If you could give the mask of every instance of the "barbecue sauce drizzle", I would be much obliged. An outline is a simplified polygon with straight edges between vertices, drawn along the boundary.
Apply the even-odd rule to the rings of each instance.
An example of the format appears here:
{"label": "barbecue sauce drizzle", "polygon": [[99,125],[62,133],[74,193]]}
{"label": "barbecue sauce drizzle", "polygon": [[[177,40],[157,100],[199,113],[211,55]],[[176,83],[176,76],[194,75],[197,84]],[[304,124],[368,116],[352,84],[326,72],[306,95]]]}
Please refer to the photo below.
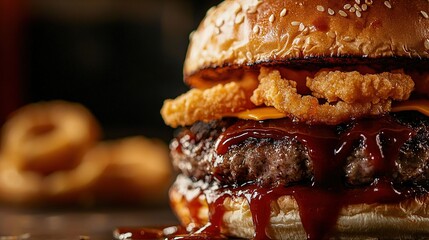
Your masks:
{"label": "barbecue sauce drizzle", "polygon": [[[295,138],[308,149],[310,159],[313,165],[314,180],[311,186],[298,186],[267,188],[262,188],[255,186],[245,186],[230,190],[224,189],[217,199],[208,202],[211,209],[215,208],[215,214],[210,216],[209,225],[216,225],[221,223],[219,213],[223,211],[223,201],[226,196],[238,196],[245,197],[249,203],[255,228],[255,239],[266,239],[266,229],[270,220],[270,204],[281,196],[286,195],[292,195],[298,203],[301,221],[309,239],[324,239],[328,237],[337,220],[339,212],[344,205],[366,203],[384,203],[397,202],[413,195],[412,190],[406,191],[398,191],[391,184],[391,174],[395,166],[395,161],[398,157],[401,146],[415,134],[413,130],[396,122],[389,115],[378,119],[362,119],[354,122],[347,131],[338,136],[334,127],[302,124],[293,122],[287,119],[264,121],[239,121],[222,133],[216,144],[217,153],[221,155],[226,153],[230,146],[239,144],[248,138],[267,138],[279,140],[286,137]],[[342,173],[346,158],[360,141],[362,141],[376,173],[376,180],[368,187],[356,189],[346,188],[343,183]]]}
{"label": "barbecue sauce drizzle", "polygon": [[[415,197],[428,191],[414,188],[396,189],[392,184],[391,174],[402,145],[416,134],[413,129],[395,122],[389,115],[376,119],[361,119],[351,123],[348,129],[341,134],[337,134],[335,127],[302,124],[283,119],[264,121],[250,121],[240,120],[225,130],[218,139],[216,146],[217,153],[221,155],[225,154],[231,146],[239,144],[249,138],[266,138],[278,140],[284,138],[295,138],[308,149],[310,159],[313,165],[314,178],[311,185],[281,186],[268,188],[250,184],[234,188],[228,187],[216,189],[215,193],[201,189],[200,195],[204,194],[210,209],[209,222],[203,227],[190,233],[184,227],[176,226],[165,228],[142,228],[132,229],[124,228],[116,230],[118,235],[132,234],[132,239],[189,239],[193,240],[202,239],[228,239],[221,234],[222,218],[225,212],[223,205],[226,198],[235,196],[246,198],[249,204],[255,229],[254,239],[268,239],[266,231],[270,221],[271,203],[282,196],[289,195],[294,197],[298,205],[300,218],[309,240],[327,239],[334,229],[341,208],[350,204],[395,203],[411,197]],[[343,184],[343,169],[346,158],[361,140],[376,171],[376,180],[368,187],[351,188]],[[196,226],[203,225],[197,211],[201,206],[198,195],[192,199],[187,201],[187,207],[190,211],[191,219]],[[177,228],[176,232],[166,234],[164,229]],[[177,150],[182,150],[179,143]]]}

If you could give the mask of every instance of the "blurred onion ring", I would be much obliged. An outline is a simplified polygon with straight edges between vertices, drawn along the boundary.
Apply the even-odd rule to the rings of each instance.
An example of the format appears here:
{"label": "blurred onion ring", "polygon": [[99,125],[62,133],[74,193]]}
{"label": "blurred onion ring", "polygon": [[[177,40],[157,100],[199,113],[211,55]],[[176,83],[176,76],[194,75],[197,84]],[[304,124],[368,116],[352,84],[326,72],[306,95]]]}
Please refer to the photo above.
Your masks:
{"label": "blurred onion ring", "polygon": [[4,203],[20,205],[35,205],[40,203],[43,199],[42,186],[43,176],[37,173],[29,171],[23,171],[16,166],[12,161],[5,161],[0,155],[0,201]]}
{"label": "blurred onion ring", "polygon": [[166,195],[172,179],[172,171],[168,146],[160,140],[147,138],[142,136],[135,136],[99,144],[100,147],[104,147],[108,152],[108,165],[96,182],[93,193],[94,192],[97,198],[112,202],[118,201],[123,202],[136,202],[144,200],[148,202],[155,201],[162,201]]}
{"label": "blurred onion ring", "polygon": [[78,203],[82,205],[87,205],[89,206],[94,204],[96,200],[93,191],[96,183],[106,169],[109,164],[109,152],[108,147],[102,144],[98,144],[92,148],[85,154],[77,167],[69,170],[57,171],[43,178],[42,181],[43,187],[42,189],[44,201],[56,204],[63,203]]}
{"label": "blurred onion ring", "polygon": [[172,173],[170,163],[168,147],[164,143],[159,140],[146,138],[142,136],[136,136],[118,140],[102,142],[93,147],[85,154],[81,163],[75,169],[68,171],[59,171],[47,176],[43,179],[44,193],[47,199],[56,203],[73,202],[77,202],[86,205],[91,205],[95,202],[123,202],[136,203],[144,201],[160,201],[166,196],[168,188],[171,182]]}
{"label": "blurred onion ring", "polygon": [[90,147],[94,145],[100,135],[100,131],[98,123],[89,111],[79,104],[72,103],[61,101],[51,101],[31,104],[23,107],[15,112],[8,120],[3,127],[1,138],[2,146],[1,148],[4,161],[12,161],[21,169],[25,171],[33,171],[41,174],[46,175],[59,170],[66,170],[75,168],[80,162],[82,156]]}

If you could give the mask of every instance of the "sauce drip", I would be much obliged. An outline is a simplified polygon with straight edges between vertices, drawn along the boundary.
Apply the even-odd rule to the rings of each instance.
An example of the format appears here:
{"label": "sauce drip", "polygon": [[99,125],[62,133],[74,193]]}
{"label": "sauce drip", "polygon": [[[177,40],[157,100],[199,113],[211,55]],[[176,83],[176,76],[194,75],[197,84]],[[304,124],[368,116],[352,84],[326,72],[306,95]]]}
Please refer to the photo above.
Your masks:
{"label": "sauce drip", "polygon": [[260,240],[267,239],[266,231],[270,220],[271,202],[276,201],[279,197],[289,195],[294,197],[298,204],[300,217],[308,239],[327,239],[337,221],[338,215],[342,207],[347,205],[364,203],[368,204],[377,203],[393,203],[398,202],[425,192],[427,190],[409,188],[405,190],[399,190],[394,188],[391,183],[383,179],[378,179],[371,185],[363,188],[351,189],[342,188],[338,189],[334,188],[330,189],[312,186],[300,186],[265,188],[254,185],[245,186],[232,189],[230,188],[218,189],[219,198],[213,203],[209,203],[209,207],[216,208],[215,214],[210,217],[210,222],[204,227],[196,232],[215,235],[220,233],[220,229],[212,226],[221,223],[222,214],[218,214],[220,210],[223,214],[223,202],[226,197],[245,197],[249,203],[252,214],[252,218],[255,229],[254,239]]}
{"label": "sauce drip", "polygon": [[[223,203],[227,197],[244,197],[249,204],[255,229],[254,239],[267,239],[267,227],[270,221],[271,203],[282,196],[289,195],[294,197],[298,204],[300,218],[309,240],[327,239],[334,229],[341,208],[350,204],[394,203],[426,193],[426,189],[409,187],[404,189],[396,189],[392,183],[392,172],[395,167],[395,161],[398,157],[401,146],[415,134],[413,130],[396,122],[389,116],[376,119],[362,119],[349,124],[344,130],[340,131],[334,126],[323,126],[295,123],[287,119],[281,119],[265,121],[252,121],[240,120],[225,130],[218,139],[216,143],[216,152],[221,155],[226,153],[231,146],[239,144],[249,138],[268,138],[277,140],[285,138],[294,138],[307,148],[313,167],[314,178],[312,184],[295,186],[266,188],[252,184],[234,188],[228,187],[216,189],[216,194],[205,195],[210,211],[209,222],[203,227],[192,233],[187,232],[184,227],[177,227],[177,231],[166,232],[165,228],[149,229],[145,228],[131,229],[127,228],[117,229],[116,233],[131,234],[133,239],[228,239],[221,234],[222,218],[225,212]],[[375,180],[370,186],[355,188],[348,188],[343,182],[345,160],[358,144],[363,144],[370,161],[375,170]],[[206,193],[202,191],[192,199],[188,200],[187,206],[191,211],[191,217],[196,225],[202,225],[195,209],[199,209],[201,204],[198,198]],[[180,149],[182,143],[178,143],[176,147]]]}
{"label": "sauce drip", "polygon": [[222,225],[222,218],[225,212],[225,210],[223,207],[223,203],[225,199],[228,195],[224,194],[220,194],[218,198],[217,196],[214,201],[209,204],[210,219],[209,223],[207,224],[203,227],[195,232],[197,235],[202,234],[207,234],[213,236],[220,235],[220,228]]}
{"label": "sauce drip", "polygon": [[[328,236],[336,222],[340,209],[347,204],[393,202],[401,200],[405,194],[395,190],[391,184],[391,174],[395,167],[395,161],[398,157],[401,146],[415,134],[413,130],[396,122],[389,115],[379,119],[362,119],[351,124],[343,133],[339,134],[335,127],[329,126],[308,125],[301,123],[295,123],[288,119],[282,119],[266,121],[239,121],[227,129],[219,138],[216,144],[217,153],[221,155],[226,153],[230,146],[239,144],[248,138],[268,138],[278,140],[284,138],[294,138],[308,149],[310,160],[312,161],[314,178],[311,186],[301,187],[283,187],[272,189],[254,188],[247,199],[253,215],[253,221],[255,228],[255,239],[266,239],[265,231],[270,219],[270,202],[283,195],[293,195],[298,204],[302,223],[309,239],[324,239]],[[355,146],[361,142],[364,146],[370,162],[375,169],[376,181],[368,188],[351,190],[344,186],[342,176],[346,157],[350,155]]]}
{"label": "sauce drip", "polygon": [[203,224],[198,216],[199,210],[202,206],[201,202],[199,201],[198,197],[196,197],[186,202],[187,204],[187,206],[185,206],[189,209],[190,213],[190,216],[193,223],[197,225],[201,225]]}
{"label": "sauce drip", "polygon": [[318,238],[318,233],[324,232],[336,222],[336,217],[341,207],[348,204],[369,203],[382,203],[397,202],[416,195],[422,190],[416,190],[410,189],[401,191],[396,189],[388,182],[380,180],[365,188],[342,190],[339,192],[305,186],[301,186],[266,188],[262,188],[255,185],[250,185],[233,189],[229,188],[218,190],[218,196],[209,204],[212,214],[210,218],[210,222],[200,229],[190,233],[184,226],[168,226],[151,228],[145,227],[123,227],[115,229],[114,234],[115,239],[122,240],[126,239],[135,240],[161,239],[176,240],[229,239],[220,233],[220,227],[222,223],[222,217],[224,213],[223,204],[224,200],[228,197],[244,197],[249,201],[253,219],[256,229],[255,239],[267,239],[265,231],[270,219],[270,203],[285,195],[290,195],[294,197],[298,203],[301,219],[306,229],[310,228],[315,230],[308,233],[308,238]]}
{"label": "sauce drip", "polygon": [[[270,206],[272,202],[285,195],[293,195],[299,206],[301,219],[305,229],[311,229],[311,231],[307,233],[309,238],[318,237],[319,232],[325,232],[335,221],[333,211],[339,211],[339,206],[334,195],[329,191],[321,191],[312,189],[305,187],[289,187],[291,188],[278,187],[269,189],[265,188],[258,188],[254,186],[246,189],[253,194],[247,194],[247,196],[252,196],[246,200],[248,200],[252,214],[253,221],[255,228],[255,235],[254,239],[267,239],[266,228],[269,223],[271,210]],[[310,198],[307,196],[313,196]]]}

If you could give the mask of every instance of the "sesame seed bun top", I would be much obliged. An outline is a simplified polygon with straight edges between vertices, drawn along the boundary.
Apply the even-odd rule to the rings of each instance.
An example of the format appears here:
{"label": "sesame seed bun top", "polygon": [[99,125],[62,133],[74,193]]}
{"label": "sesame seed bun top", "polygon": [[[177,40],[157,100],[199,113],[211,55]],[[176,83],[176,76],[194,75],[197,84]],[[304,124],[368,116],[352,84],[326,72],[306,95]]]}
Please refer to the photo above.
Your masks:
{"label": "sesame seed bun top", "polygon": [[184,74],[186,82],[191,85],[203,70],[214,69],[221,70],[225,67],[239,67],[270,63],[283,64],[300,59],[314,58],[321,62],[326,58],[342,58],[346,57],[370,59],[398,58],[413,59],[424,59],[427,64],[429,57],[429,1],[423,0],[410,1],[406,0],[345,0],[333,1],[311,0],[228,0],[209,10],[206,17],[195,32],[191,34],[191,40],[184,66]]}

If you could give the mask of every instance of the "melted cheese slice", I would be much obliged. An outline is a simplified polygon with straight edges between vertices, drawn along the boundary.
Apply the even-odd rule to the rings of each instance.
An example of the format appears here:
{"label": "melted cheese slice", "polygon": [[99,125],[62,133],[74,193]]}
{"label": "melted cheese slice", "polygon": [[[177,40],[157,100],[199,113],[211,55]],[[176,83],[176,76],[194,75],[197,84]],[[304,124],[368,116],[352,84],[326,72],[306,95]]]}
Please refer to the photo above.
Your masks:
{"label": "melted cheese slice", "polygon": [[260,107],[262,108],[257,108],[246,110],[241,112],[228,114],[228,116],[232,117],[236,117],[242,119],[249,120],[253,120],[260,121],[258,120],[276,119],[283,118],[287,116],[286,114],[277,110],[276,108],[272,107]]}
{"label": "melted cheese slice", "polygon": [[[256,108],[236,113],[231,113],[227,115],[230,117],[236,117],[242,119],[249,120],[253,120],[260,121],[258,120],[276,119],[283,118],[288,115],[279,111],[273,107],[262,107],[260,108]],[[429,100],[410,100],[401,102],[394,104],[391,111],[393,112],[410,111],[418,111],[424,115],[429,116]]]}
{"label": "melted cheese slice", "polygon": [[427,116],[429,116],[429,100],[425,100],[421,99],[423,100],[410,100],[401,102],[394,104],[391,111],[393,112],[408,111],[417,111]]}

